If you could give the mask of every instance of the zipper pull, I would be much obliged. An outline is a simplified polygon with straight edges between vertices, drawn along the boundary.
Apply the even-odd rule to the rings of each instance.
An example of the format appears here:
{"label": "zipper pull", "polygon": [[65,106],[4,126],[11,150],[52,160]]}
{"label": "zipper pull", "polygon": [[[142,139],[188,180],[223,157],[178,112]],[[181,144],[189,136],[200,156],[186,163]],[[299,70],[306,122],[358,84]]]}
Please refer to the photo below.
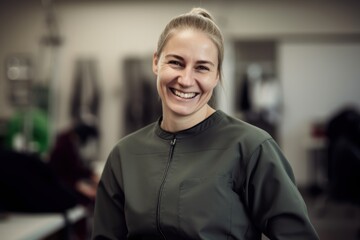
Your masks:
{"label": "zipper pull", "polygon": [[171,146],[174,146],[176,143],[176,138],[172,139],[170,142]]}

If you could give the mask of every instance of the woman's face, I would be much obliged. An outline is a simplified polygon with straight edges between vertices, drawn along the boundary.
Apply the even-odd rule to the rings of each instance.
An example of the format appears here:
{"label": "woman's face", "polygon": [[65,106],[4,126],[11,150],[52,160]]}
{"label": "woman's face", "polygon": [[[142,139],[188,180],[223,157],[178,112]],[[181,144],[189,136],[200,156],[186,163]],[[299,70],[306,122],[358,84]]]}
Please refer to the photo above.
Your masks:
{"label": "woman's face", "polygon": [[163,114],[171,114],[179,116],[189,116],[195,114],[200,110],[204,110],[208,102],[212,95],[213,91],[219,80],[219,75],[217,70],[218,64],[218,52],[215,45],[206,34],[195,30],[180,30],[173,34],[164,47],[160,55],[154,54],[153,63],[153,70],[157,77],[157,90],[162,100]]}

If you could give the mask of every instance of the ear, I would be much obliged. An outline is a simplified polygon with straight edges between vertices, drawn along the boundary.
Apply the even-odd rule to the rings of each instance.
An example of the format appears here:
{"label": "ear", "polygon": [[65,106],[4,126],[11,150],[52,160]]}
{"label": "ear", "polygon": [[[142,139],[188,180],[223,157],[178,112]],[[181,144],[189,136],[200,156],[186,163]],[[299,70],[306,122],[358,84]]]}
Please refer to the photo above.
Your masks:
{"label": "ear", "polygon": [[153,54],[153,56],[152,67],[153,71],[155,74],[156,76],[158,73],[158,64],[159,58],[156,52]]}

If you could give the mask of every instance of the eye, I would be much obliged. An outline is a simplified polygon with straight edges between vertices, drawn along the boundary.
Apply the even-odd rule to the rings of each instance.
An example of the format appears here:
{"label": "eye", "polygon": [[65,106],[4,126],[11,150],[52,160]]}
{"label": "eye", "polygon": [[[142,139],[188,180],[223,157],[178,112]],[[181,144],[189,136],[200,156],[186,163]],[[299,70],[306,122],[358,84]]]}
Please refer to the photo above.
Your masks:
{"label": "eye", "polygon": [[196,70],[201,71],[209,71],[210,70],[209,67],[202,65],[200,65],[196,67]]}
{"label": "eye", "polygon": [[183,65],[180,61],[174,60],[170,60],[168,63],[173,66],[178,67],[182,67]]}

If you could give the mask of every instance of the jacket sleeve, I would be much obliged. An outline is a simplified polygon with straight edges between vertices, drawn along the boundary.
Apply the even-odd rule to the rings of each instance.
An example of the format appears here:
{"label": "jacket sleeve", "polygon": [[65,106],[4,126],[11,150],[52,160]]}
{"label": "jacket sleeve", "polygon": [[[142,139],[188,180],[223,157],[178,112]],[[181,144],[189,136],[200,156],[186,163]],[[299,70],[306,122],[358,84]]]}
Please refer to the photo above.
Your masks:
{"label": "jacket sleeve", "polygon": [[297,240],[304,239],[311,240],[319,238],[309,219],[305,203],[295,184],[295,179],[290,165],[273,139],[269,139],[260,144],[247,159],[246,166],[246,178],[244,184],[244,199],[249,211],[250,216],[257,228],[263,232],[268,238],[280,240],[284,239],[289,240]]}
{"label": "jacket sleeve", "polygon": [[[98,187],[95,203],[94,217],[93,230],[91,239],[97,239],[101,240],[108,239],[126,239],[127,231],[126,223],[124,213],[124,195],[121,186],[121,180],[119,176],[121,171],[121,168],[115,168],[111,165],[118,165],[114,164],[114,160],[118,160],[115,154],[111,153],[104,168]],[[115,170],[117,174],[114,174]]]}

